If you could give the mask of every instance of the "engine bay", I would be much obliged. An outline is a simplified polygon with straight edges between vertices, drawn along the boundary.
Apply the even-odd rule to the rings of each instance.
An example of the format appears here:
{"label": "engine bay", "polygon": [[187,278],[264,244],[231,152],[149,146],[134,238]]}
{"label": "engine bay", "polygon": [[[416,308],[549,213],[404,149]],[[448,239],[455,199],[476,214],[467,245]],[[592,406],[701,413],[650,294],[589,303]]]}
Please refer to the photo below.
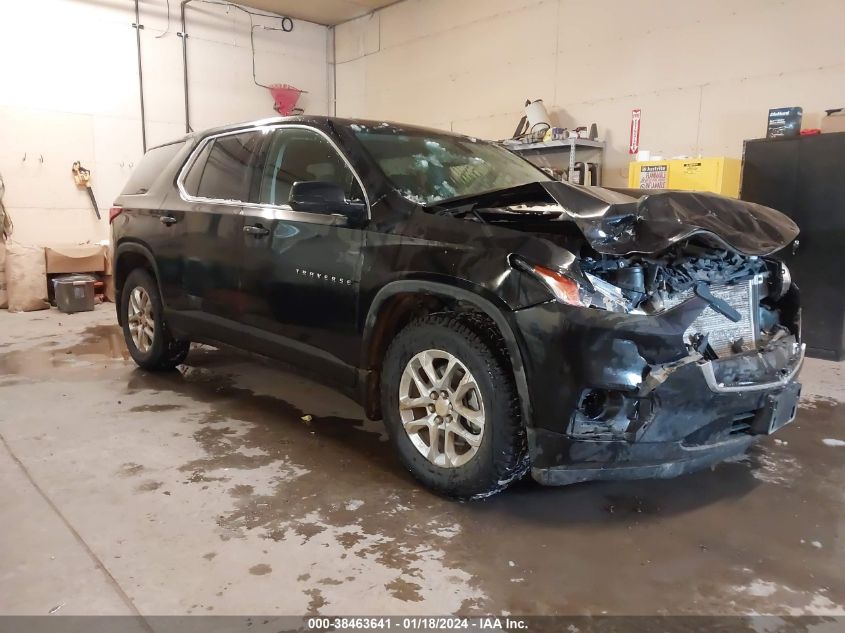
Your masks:
{"label": "engine bay", "polygon": [[596,291],[588,298],[592,307],[635,314],[655,314],[676,306],[696,294],[707,299],[710,304],[685,333],[685,342],[707,358],[724,357],[752,350],[790,333],[789,328],[781,324],[779,301],[789,289],[788,273],[780,262],[756,256],[747,256],[697,240],[681,243],[658,255],[613,256],[596,254],[582,256],[581,269]]}

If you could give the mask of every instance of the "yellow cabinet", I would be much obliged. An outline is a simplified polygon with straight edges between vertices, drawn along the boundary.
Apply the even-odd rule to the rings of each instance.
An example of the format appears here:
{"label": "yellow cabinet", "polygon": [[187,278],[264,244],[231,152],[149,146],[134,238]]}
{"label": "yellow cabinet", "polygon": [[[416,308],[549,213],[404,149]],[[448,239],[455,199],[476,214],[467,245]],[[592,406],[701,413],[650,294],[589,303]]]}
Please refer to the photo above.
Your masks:
{"label": "yellow cabinet", "polygon": [[741,160],[727,157],[711,157],[709,158],[679,159],[656,161],[630,162],[629,167],[628,187],[633,188],[656,189],[669,189],[713,192],[736,198],[739,194],[741,167]]}

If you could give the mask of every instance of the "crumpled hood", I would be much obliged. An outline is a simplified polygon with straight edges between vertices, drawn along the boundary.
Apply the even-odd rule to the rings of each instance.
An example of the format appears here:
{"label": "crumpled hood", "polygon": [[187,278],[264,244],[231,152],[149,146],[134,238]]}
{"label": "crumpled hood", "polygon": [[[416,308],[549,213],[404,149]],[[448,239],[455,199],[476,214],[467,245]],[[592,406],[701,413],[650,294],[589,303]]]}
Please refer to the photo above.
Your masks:
{"label": "crumpled hood", "polygon": [[576,187],[562,182],[541,182],[542,187],[564,209],[564,217],[575,222],[596,251],[607,254],[654,253],[697,234],[709,233],[733,249],[745,255],[768,255],[782,249],[798,236],[799,228],[790,218],[772,208],[711,193],[628,189],[613,190],[596,187]]}
{"label": "crumpled hood", "polygon": [[[636,253],[658,253],[679,242],[698,234],[705,234],[715,238],[729,248],[745,255],[769,255],[783,248],[796,238],[800,230],[790,218],[772,208],[711,193],[659,190],[617,189],[578,186],[556,181],[541,181],[447,202],[439,206],[458,209],[475,209],[486,220],[498,225],[516,228],[522,223],[530,224],[531,230],[542,234],[542,223],[574,222],[595,250],[608,255],[624,255]],[[561,208],[549,207],[554,202]]]}

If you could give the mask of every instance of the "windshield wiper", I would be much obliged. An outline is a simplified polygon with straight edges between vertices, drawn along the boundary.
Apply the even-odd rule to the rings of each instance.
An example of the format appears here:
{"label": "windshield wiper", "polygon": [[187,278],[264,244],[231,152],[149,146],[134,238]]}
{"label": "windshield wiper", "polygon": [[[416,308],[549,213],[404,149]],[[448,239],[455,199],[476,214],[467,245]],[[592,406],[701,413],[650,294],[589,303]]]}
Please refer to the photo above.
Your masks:
{"label": "windshield wiper", "polygon": [[471,213],[480,223],[487,223],[487,221],[480,215],[476,209],[476,203],[471,203],[469,204],[461,205],[456,207],[446,208],[440,208],[436,211],[435,215],[443,215],[451,217],[459,217]]}

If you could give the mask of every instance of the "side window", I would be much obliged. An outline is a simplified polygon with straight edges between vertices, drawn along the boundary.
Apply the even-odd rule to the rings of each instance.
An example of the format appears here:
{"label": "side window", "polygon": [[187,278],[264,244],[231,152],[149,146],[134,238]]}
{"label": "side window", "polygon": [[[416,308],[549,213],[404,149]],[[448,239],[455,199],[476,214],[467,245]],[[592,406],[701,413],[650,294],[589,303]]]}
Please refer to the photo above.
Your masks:
{"label": "side window", "polygon": [[253,167],[262,139],[261,132],[251,131],[216,138],[207,143],[191,167],[183,182],[186,191],[191,195],[202,198],[246,202],[251,202],[251,188]]}
{"label": "side window", "polygon": [[344,160],[327,140],[314,131],[296,128],[274,130],[269,146],[259,189],[259,202],[278,206],[288,204],[291,189],[294,182],[307,181],[335,182],[341,185],[348,200],[364,201],[364,197],[358,182]]}
{"label": "side window", "polygon": [[138,195],[147,193],[165,169],[185,145],[184,140],[148,150],[140,162],[135,168],[121,193],[125,195]]}
{"label": "side window", "polygon": [[207,143],[196,157],[184,178],[182,182],[184,189],[190,196],[197,197],[198,195],[199,183],[202,177],[211,147],[213,143]]}

